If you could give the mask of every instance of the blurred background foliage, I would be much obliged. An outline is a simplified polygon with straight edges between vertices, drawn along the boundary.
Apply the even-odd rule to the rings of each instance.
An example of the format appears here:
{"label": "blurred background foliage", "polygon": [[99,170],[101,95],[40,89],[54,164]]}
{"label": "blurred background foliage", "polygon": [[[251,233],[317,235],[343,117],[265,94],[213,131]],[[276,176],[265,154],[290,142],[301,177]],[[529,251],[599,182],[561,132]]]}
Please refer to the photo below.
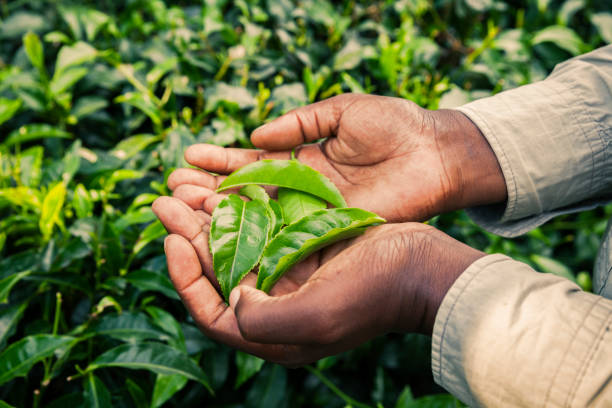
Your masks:
{"label": "blurred background foliage", "polygon": [[[455,406],[461,404],[433,383],[430,372],[430,338],[417,335],[387,335],[349,352],[320,361],[307,369],[289,370],[234,351],[201,335],[186,312],[168,279],[162,247],[163,227],[156,221],[149,204],[158,196],[168,194],[164,180],[173,169],[184,165],[183,148],[197,142],[249,148],[249,133],[257,126],[293,108],[345,92],[366,92],[407,98],[427,108],[450,107],[544,78],[557,63],[612,41],[611,0],[416,0],[386,1],[272,0],[128,1],[0,0],[0,401],[0,406],[109,406],[126,407],[191,406],[238,407],[360,406],[411,407]],[[510,241],[485,233],[460,212],[438,216],[431,223],[466,243],[489,252],[503,252],[547,272],[564,275],[588,290],[592,265],[611,207],[556,219],[522,237]]]}

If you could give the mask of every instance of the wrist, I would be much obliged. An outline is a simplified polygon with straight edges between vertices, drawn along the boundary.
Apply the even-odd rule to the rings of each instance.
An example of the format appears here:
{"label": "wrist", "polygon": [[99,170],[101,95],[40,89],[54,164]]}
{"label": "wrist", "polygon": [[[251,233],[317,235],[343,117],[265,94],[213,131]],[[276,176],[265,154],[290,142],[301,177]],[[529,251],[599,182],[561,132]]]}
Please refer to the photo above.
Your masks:
{"label": "wrist", "polygon": [[436,316],[444,298],[460,275],[471,265],[486,254],[460,242],[432,227],[423,224],[401,223],[407,229],[410,245],[405,248],[405,268],[401,274],[401,280],[398,287],[402,294],[394,298],[399,299],[397,317],[392,325],[394,331],[405,332],[416,332],[431,335],[433,330]]}
{"label": "wrist", "polygon": [[459,111],[442,109],[432,112],[436,126],[435,138],[440,150],[440,159],[449,178],[451,194],[448,200],[442,204],[444,212],[481,205],[500,203],[506,201],[507,195],[505,180],[500,165],[494,152],[481,131],[469,118]]}

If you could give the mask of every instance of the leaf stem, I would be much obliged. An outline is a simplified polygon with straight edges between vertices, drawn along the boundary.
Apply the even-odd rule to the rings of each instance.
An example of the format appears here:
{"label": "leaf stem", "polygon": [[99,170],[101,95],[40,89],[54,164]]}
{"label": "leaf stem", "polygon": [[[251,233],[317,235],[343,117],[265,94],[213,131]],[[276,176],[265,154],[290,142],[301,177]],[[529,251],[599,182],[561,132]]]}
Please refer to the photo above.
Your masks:
{"label": "leaf stem", "polygon": [[314,367],[310,366],[305,366],[304,368],[315,376],[334,393],[343,400],[346,404],[354,407],[363,408],[372,408],[371,406],[360,402],[355,400],[346,394],[342,391],[318,369]]}
{"label": "leaf stem", "polygon": [[58,330],[60,315],[61,317],[61,311],[62,297],[61,292],[56,292],[56,303],[54,319],[53,328],[53,335],[56,335]]}

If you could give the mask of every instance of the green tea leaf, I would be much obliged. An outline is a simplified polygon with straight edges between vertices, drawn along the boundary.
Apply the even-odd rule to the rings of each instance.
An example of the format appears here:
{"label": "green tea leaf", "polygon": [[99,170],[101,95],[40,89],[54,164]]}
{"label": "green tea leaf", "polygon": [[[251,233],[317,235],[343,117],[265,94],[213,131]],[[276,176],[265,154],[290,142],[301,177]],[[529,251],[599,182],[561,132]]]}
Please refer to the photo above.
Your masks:
{"label": "green tea leaf", "polygon": [[179,297],[170,280],[165,274],[144,270],[137,270],[129,273],[124,279],[139,289],[145,291],[149,290],[159,292],[163,294],[169,298],[179,300]]}
{"label": "green tea leaf", "polygon": [[54,79],[62,74],[64,70],[70,67],[83,64],[87,62],[91,61],[97,57],[98,51],[89,44],[82,42],[77,42],[72,45],[66,45],[61,48],[58,54],[55,68]]}
{"label": "green tea leaf", "polygon": [[217,191],[222,191],[231,188],[250,184],[271,185],[290,188],[296,190],[305,192],[321,198],[327,201],[336,207],[346,207],[346,202],[334,184],[328,179],[320,173],[310,167],[295,160],[271,160],[267,159],[255,162],[243,167],[229,175],[221,184]]}
{"label": "green tea leaf", "polygon": [[386,221],[373,213],[357,208],[321,209],[284,228],[265,248],[259,270],[257,282],[257,288],[267,292],[282,276],[290,268],[316,251],[338,241],[359,235],[364,232],[366,227],[380,224]]}
{"label": "green tea leaf", "polygon": [[76,213],[78,218],[85,218],[91,216],[93,209],[94,205],[91,197],[88,191],[83,184],[79,183],[75,189],[73,195],[72,206]]}
{"label": "green tea leaf", "polygon": [[74,337],[43,334],[39,334],[25,337],[17,342],[12,344],[0,354],[0,385],[16,377],[21,377],[26,376],[34,364],[45,358],[52,356],[55,353],[72,345],[76,340]]}
{"label": "green tea leaf", "polygon": [[327,205],[325,201],[313,195],[292,189],[284,188],[278,188],[278,201],[282,209],[286,223],[291,224],[307,215],[319,210],[327,208]]}
{"label": "green tea leaf", "polygon": [[162,339],[167,338],[167,335],[152,324],[144,313],[125,312],[120,314],[107,314],[89,327],[88,332],[97,335],[104,335],[124,341],[133,343],[147,339]]}
{"label": "green tea leaf", "polygon": [[133,248],[133,253],[136,254],[140,252],[143,248],[151,242],[166,235],[167,233],[163,225],[158,219],[145,228],[140,235],[136,243]]}
{"label": "green tea leaf", "polygon": [[158,343],[140,343],[138,344],[124,344],[107,351],[98,357],[87,367],[86,371],[91,371],[105,367],[121,367],[131,369],[142,369],[151,371],[160,374],[178,374],[201,383],[213,394],[213,391],[209,384],[207,376],[198,365],[185,354],[171,347]]}
{"label": "green tea leaf", "polygon": [[29,59],[33,66],[39,70],[39,72],[44,73],[45,68],[44,65],[44,60],[43,47],[39,37],[33,32],[28,32],[23,38],[24,47]]}
{"label": "green tea leaf", "polygon": [[18,282],[31,273],[30,271],[24,271],[7,277],[1,280],[0,281],[0,303],[4,303],[4,304],[8,303],[8,299],[11,290]]}
{"label": "green tea leaf", "polygon": [[246,408],[271,407],[275,407],[282,406],[283,401],[287,398],[287,369],[277,364],[272,364],[267,366],[257,377],[246,395]]}
{"label": "green tea leaf", "polygon": [[600,35],[608,44],[612,44],[612,13],[608,12],[600,12],[592,15],[591,20],[592,24],[596,27]]}
{"label": "green tea leaf", "polygon": [[240,194],[244,195],[252,200],[259,200],[266,206],[266,210],[270,221],[270,227],[268,233],[268,241],[279,232],[284,222],[284,220],[281,207],[277,202],[270,199],[264,188],[253,184],[245,186],[240,190]]}
{"label": "green tea leaf", "polygon": [[576,283],[576,278],[574,274],[567,266],[560,262],[556,260],[543,256],[535,254],[530,255],[530,260],[535,263],[540,270],[545,273],[550,273],[570,280]]}
{"label": "green tea leaf", "polygon": [[573,55],[577,55],[581,53],[584,46],[583,42],[576,32],[569,28],[561,26],[549,26],[535,33],[531,43],[535,45],[546,42],[551,42],[561,49],[563,49]]}
{"label": "green tea leaf", "polygon": [[20,144],[37,139],[50,138],[71,138],[72,136],[70,133],[46,124],[28,124],[30,125],[25,125],[13,131],[3,143],[7,146],[11,146],[16,144]]}
{"label": "green tea leaf", "polygon": [[161,308],[154,306],[149,306],[145,308],[146,312],[150,315],[155,325],[171,335],[170,345],[180,349],[182,351],[186,352],[185,339],[182,329],[180,325],[173,315]]}
{"label": "green tea leaf", "polygon": [[246,275],[252,269],[257,265],[267,241],[268,233],[270,226],[265,206],[260,200],[244,201],[237,195],[231,194],[220,202],[213,212],[209,240],[213,261],[214,270],[221,287],[224,296],[227,301],[231,291]]}
{"label": "green tea leaf", "polygon": [[234,388],[237,389],[245,382],[261,370],[265,362],[263,359],[254,356],[237,350],[236,354],[235,361],[238,372],[235,383]]}
{"label": "green tea leaf", "polygon": [[84,67],[72,67],[61,72],[53,77],[50,83],[50,89],[53,95],[57,96],[61,94],[69,89],[86,75],[90,71]]}
{"label": "green tea leaf", "polygon": [[0,125],[9,120],[15,115],[22,105],[21,99],[12,100],[4,98],[0,98]]}
{"label": "green tea leaf", "polygon": [[131,158],[142,151],[148,146],[153,143],[161,139],[157,136],[146,134],[142,134],[138,135],[135,135],[123,140],[119,143],[116,146],[110,153],[116,157],[122,160],[126,160]]}
{"label": "green tea leaf", "polygon": [[4,348],[4,344],[8,339],[14,332],[18,322],[21,318],[25,309],[26,309],[28,302],[23,302],[20,304],[16,304],[0,307],[0,350]]}
{"label": "green tea leaf", "polygon": [[84,395],[86,406],[94,408],[108,408],[113,407],[110,392],[102,381],[92,373],[88,373],[85,379],[84,390]]}
{"label": "green tea leaf", "polygon": [[55,225],[62,225],[63,222],[61,216],[62,209],[66,196],[66,189],[63,183],[61,182],[53,187],[46,195],[42,204],[41,216],[39,222],[39,228],[45,240],[49,239]]}
{"label": "green tea leaf", "polygon": [[151,408],[157,408],[161,406],[175,394],[185,387],[188,380],[188,378],[182,375],[174,374],[170,375],[162,374],[158,374],[156,379],[151,402]]}

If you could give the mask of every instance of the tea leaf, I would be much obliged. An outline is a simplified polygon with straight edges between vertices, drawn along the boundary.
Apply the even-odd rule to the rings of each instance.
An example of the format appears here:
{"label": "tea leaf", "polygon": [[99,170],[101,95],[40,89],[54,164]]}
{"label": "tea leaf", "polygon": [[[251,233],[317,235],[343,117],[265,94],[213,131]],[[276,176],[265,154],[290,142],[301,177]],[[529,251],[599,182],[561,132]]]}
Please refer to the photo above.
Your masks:
{"label": "tea leaf", "polygon": [[27,375],[32,366],[41,360],[50,356],[74,343],[76,338],[68,336],[60,336],[44,334],[38,334],[22,338],[17,342],[12,344],[0,354],[0,385],[16,377],[22,377]]}
{"label": "tea leaf", "polygon": [[297,190],[285,188],[278,188],[278,201],[282,209],[287,224],[291,224],[307,215],[311,214],[315,211],[327,208],[326,202],[315,196]]}
{"label": "tea leaf", "polygon": [[45,240],[49,239],[55,225],[62,225],[61,211],[66,197],[66,189],[63,183],[61,182],[53,187],[46,195],[42,204],[41,216],[39,222],[39,228]]}
{"label": "tea leaf", "polygon": [[90,373],[86,376],[84,388],[84,395],[87,407],[102,408],[112,407],[111,395],[108,389],[102,381],[92,373]]}
{"label": "tea leaf", "polygon": [[30,125],[25,125],[11,132],[8,137],[4,142],[5,146],[10,146],[27,142],[38,139],[47,138],[71,138],[72,136],[70,133],[46,124],[28,124]]}
{"label": "tea leaf", "polygon": [[213,212],[209,239],[211,252],[213,256],[213,267],[226,301],[231,291],[258,263],[266,243],[270,224],[265,206],[260,200],[244,201],[234,194],[230,194],[217,206]]}
{"label": "tea leaf", "polygon": [[266,210],[270,221],[270,226],[268,234],[268,240],[278,233],[284,223],[284,219],[281,207],[276,201],[270,199],[266,191],[261,187],[255,184],[244,186],[240,191],[241,194],[253,200],[260,200],[266,206]]}
{"label": "tea leaf", "polygon": [[328,179],[320,173],[310,167],[295,160],[271,160],[267,159],[252,163],[239,169],[231,174],[222,182],[217,191],[223,191],[230,188],[251,184],[270,185],[285,187],[312,194],[325,200],[337,207],[346,207],[346,202],[334,184]]}
{"label": "tea leaf", "polygon": [[155,383],[151,404],[151,408],[157,408],[163,405],[167,401],[176,393],[183,389],[187,383],[188,378],[182,375],[174,374],[169,375],[163,374],[158,374]]}
{"label": "tea leaf", "polygon": [[94,360],[85,370],[90,371],[105,367],[121,367],[131,369],[145,369],[160,374],[178,374],[201,383],[213,394],[214,393],[209,384],[209,381],[206,375],[198,365],[185,354],[171,347],[158,343],[141,343],[137,344],[124,344],[107,351]]}
{"label": "tea leaf", "polygon": [[265,248],[258,274],[257,288],[267,292],[282,276],[291,267],[315,252],[338,241],[362,234],[367,227],[384,223],[384,219],[371,212],[355,208],[340,208],[320,210],[313,213],[284,228]]}

